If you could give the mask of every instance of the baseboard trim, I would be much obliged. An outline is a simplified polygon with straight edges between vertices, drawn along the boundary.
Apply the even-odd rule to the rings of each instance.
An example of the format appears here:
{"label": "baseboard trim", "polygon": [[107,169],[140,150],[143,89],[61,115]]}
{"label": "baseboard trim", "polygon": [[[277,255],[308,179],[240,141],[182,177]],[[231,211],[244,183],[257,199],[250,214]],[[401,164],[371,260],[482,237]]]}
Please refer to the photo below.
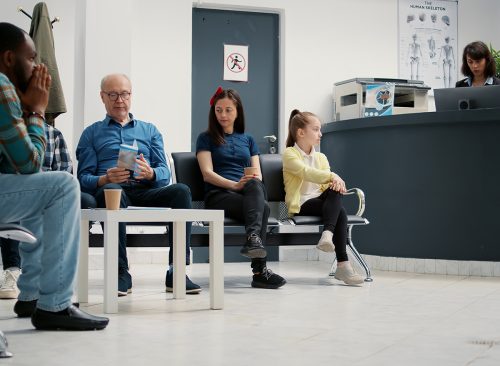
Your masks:
{"label": "baseboard trim", "polygon": [[[376,270],[402,272],[429,274],[471,276],[490,277],[500,277],[500,262],[484,261],[465,261],[453,260],[431,259],[390,257],[367,255],[361,254],[371,270]],[[302,246],[286,246],[280,247],[280,261],[320,261],[332,263],[335,257],[334,253],[326,253],[318,251],[314,245],[304,245]],[[351,262],[355,262],[350,254]]]}

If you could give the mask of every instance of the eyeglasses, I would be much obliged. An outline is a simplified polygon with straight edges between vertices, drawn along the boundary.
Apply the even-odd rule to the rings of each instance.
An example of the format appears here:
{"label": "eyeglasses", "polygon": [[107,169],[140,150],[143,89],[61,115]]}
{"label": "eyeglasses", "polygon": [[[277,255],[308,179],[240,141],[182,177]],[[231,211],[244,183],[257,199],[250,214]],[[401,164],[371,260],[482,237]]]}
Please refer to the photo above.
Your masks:
{"label": "eyeglasses", "polygon": [[131,92],[123,92],[119,93],[113,92],[104,92],[103,90],[103,93],[107,95],[111,101],[117,101],[119,96],[122,100],[127,100],[130,98]]}

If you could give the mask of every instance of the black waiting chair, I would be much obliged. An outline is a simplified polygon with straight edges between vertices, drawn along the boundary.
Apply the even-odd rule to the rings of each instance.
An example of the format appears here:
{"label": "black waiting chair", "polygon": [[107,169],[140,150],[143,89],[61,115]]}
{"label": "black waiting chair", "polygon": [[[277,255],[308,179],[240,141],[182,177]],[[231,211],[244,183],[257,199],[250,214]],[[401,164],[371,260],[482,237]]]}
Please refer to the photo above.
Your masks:
{"label": "black waiting chair", "polygon": [[[282,156],[279,154],[262,154],[260,157],[261,169],[264,183],[266,187],[269,201],[274,201],[281,202],[280,211],[280,217],[287,217],[287,211],[285,203],[284,205],[285,193],[283,179],[283,171]],[[357,195],[359,205],[356,214],[352,215],[348,215],[348,226],[347,245],[358,262],[363,268],[366,274],[365,282],[369,282],[373,281],[370,270],[367,264],[356,249],[352,240],[352,231],[354,226],[370,224],[368,220],[362,216],[365,209],[365,196],[362,190],[358,188],[352,188],[347,191],[346,195]],[[322,226],[322,220],[321,216],[293,216],[288,219],[292,225],[303,226]],[[332,264],[329,275],[333,277],[336,258]]]}
{"label": "black waiting chair", "polygon": [[[30,231],[23,227],[19,225],[15,224],[0,224],[0,238],[11,239],[27,243],[35,243],[36,239],[34,235]],[[7,339],[1,330],[0,332],[0,358],[8,358],[14,356],[7,349],[8,344]]]}
{"label": "black waiting chair", "polygon": [[[190,189],[194,208],[204,208],[204,203],[205,187],[203,178],[196,156],[195,152],[176,152],[171,154],[173,161],[173,168],[174,182],[186,184]],[[225,217],[224,222],[224,226],[241,226],[243,223],[233,219]],[[273,217],[269,217],[268,222],[268,226],[278,225],[279,224],[277,219]]]}

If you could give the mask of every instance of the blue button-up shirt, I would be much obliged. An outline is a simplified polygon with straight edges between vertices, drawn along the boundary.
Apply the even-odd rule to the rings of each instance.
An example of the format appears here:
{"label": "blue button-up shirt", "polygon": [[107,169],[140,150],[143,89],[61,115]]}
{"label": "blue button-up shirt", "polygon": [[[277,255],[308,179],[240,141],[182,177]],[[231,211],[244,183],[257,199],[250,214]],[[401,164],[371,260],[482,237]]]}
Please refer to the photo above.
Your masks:
{"label": "blue button-up shirt", "polygon": [[170,171],[167,165],[162,136],[158,130],[153,124],[135,119],[130,113],[131,122],[123,126],[108,116],[102,121],[98,121],[86,128],[82,134],[76,152],[78,163],[78,177],[82,191],[93,194],[96,190],[99,177],[106,174],[107,169],[117,166],[118,155],[121,144],[132,145],[135,139],[138,146],[138,154],[142,153],[145,159],[155,171],[155,182],[144,181],[154,187],[161,187],[169,184],[170,178]]}

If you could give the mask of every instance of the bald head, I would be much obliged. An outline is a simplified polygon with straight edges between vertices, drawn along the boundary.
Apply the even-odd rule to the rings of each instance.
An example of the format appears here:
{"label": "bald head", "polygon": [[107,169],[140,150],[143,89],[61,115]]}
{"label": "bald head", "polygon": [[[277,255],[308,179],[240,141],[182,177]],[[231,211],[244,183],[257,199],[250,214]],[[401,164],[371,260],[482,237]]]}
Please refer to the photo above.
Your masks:
{"label": "bald head", "polygon": [[131,104],[131,83],[129,78],[123,74],[111,74],[104,77],[101,82],[101,90],[100,94],[108,115],[117,122],[124,124],[129,122],[129,112]]}
{"label": "bald head", "polygon": [[106,84],[111,81],[111,82],[117,79],[121,80],[125,79],[130,85],[130,90],[131,88],[131,82],[128,76],[124,74],[117,73],[115,74],[111,74],[107,75],[102,78],[100,88],[101,86],[101,91],[106,91]]}

